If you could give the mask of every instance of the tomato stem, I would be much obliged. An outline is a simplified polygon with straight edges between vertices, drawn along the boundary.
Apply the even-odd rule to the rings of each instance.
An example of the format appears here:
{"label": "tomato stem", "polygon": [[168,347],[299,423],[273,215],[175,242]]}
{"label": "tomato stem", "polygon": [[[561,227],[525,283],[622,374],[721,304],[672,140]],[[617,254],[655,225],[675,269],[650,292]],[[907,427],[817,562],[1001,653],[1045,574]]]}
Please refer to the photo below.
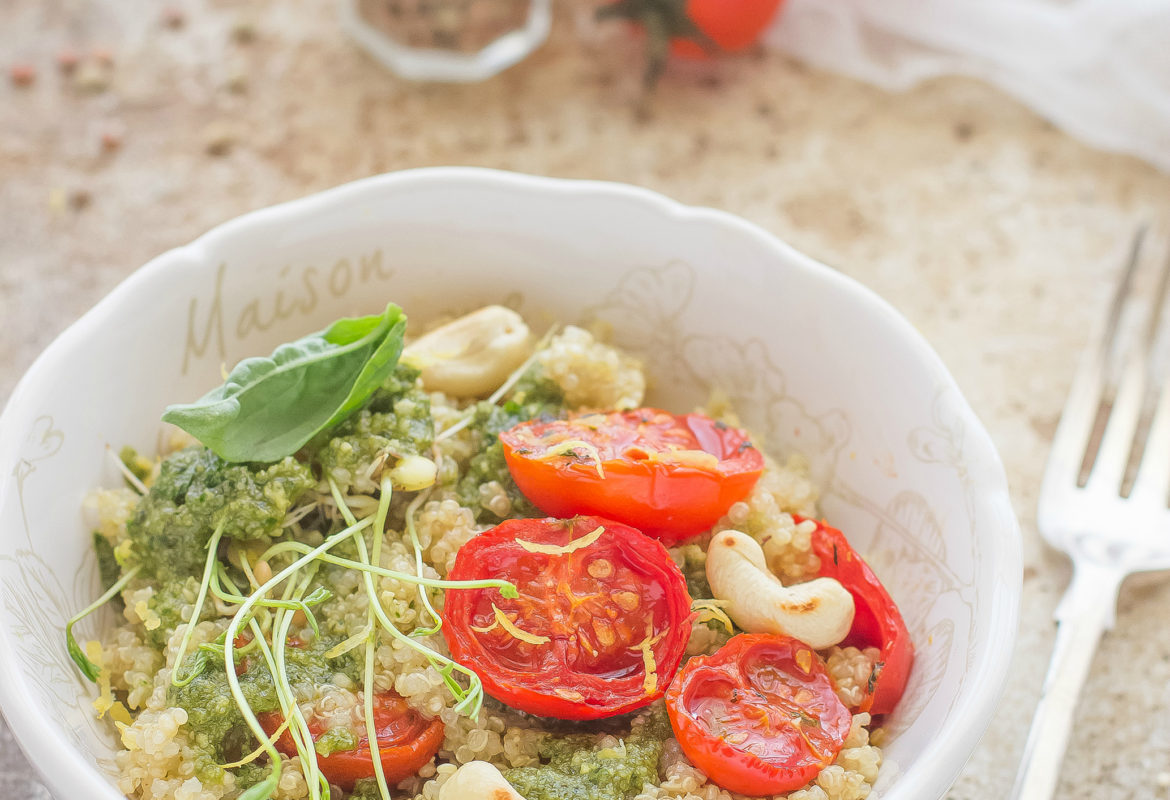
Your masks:
{"label": "tomato stem", "polygon": [[672,40],[681,39],[693,42],[710,54],[720,51],[719,46],[695,24],[686,11],[687,0],[616,0],[598,9],[595,17],[600,21],[611,19],[623,19],[643,25],[647,38],[647,57],[643,80],[646,91],[653,91],[665,69]]}

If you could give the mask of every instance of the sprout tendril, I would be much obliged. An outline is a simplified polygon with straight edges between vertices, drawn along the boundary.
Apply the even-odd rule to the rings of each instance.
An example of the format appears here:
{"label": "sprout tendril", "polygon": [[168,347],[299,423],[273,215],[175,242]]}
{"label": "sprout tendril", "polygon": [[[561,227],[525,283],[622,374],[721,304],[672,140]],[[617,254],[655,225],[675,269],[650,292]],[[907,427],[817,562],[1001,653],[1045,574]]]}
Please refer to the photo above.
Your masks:
{"label": "sprout tendril", "polygon": [[[407,507],[405,514],[405,527],[411,542],[415,557],[416,571],[419,578],[423,578],[423,556],[415,522],[415,516],[419,508],[429,495],[429,492],[418,494]],[[429,615],[432,621],[432,626],[428,628],[419,628],[412,632],[410,636],[419,637],[429,636],[437,633],[441,630],[443,622],[431,603],[425,584],[420,582],[418,586],[419,597],[424,609]]]}
{"label": "sprout tendril", "polygon": [[130,569],[99,598],[68,621],[65,627],[67,650],[71,658],[78,667],[84,676],[92,682],[96,682],[101,668],[92,662],[81,650],[72,632],[74,625],[104,605],[124,589],[129,582],[141,570],[141,565],[136,565]]}
{"label": "sprout tendril", "polygon": [[218,562],[218,547],[223,533],[224,525],[222,522],[214,531],[208,543],[208,554],[196,602],[191,613],[191,617],[187,624],[174,661],[175,666],[171,678],[172,685],[178,687],[186,686],[202,672],[206,664],[206,659],[197,659],[189,675],[180,677],[186,652],[200,618],[215,567]]}

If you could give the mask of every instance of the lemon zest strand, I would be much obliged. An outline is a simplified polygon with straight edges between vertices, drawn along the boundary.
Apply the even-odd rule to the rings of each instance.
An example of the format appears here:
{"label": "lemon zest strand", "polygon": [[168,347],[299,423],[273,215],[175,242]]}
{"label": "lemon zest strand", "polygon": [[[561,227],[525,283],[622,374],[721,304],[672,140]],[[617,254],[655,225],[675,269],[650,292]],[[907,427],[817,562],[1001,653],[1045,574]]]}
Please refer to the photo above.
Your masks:
{"label": "lemon zest strand", "polygon": [[728,602],[714,599],[699,599],[692,603],[691,610],[698,613],[697,622],[702,623],[715,621],[723,625],[729,634],[734,634],[734,625],[724,610]]}
{"label": "lemon zest strand", "polygon": [[583,450],[593,460],[598,477],[604,480],[605,476],[601,455],[597,447],[583,440],[575,439],[558,443],[551,447],[539,456],[534,456],[534,460],[542,461],[568,454],[575,450]]}
{"label": "lemon zest strand", "polygon": [[516,626],[506,615],[503,611],[493,604],[495,619],[491,626],[483,627],[470,626],[471,630],[481,633],[488,633],[499,627],[514,638],[527,643],[535,645],[547,644],[552,640],[548,637],[534,634],[524,631]]}
{"label": "lemon zest strand", "polygon": [[566,555],[581,549],[588,547],[597,542],[604,532],[604,527],[600,526],[589,533],[563,546],[557,546],[531,542],[517,538],[515,542],[528,552],[552,555]]}
{"label": "lemon zest strand", "polygon": [[643,688],[646,695],[652,695],[658,690],[658,680],[656,658],[652,648],[665,637],[666,631],[661,632],[657,636],[653,635],[652,623],[648,623],[646,638],[638,645],[632,649],[641,653],[646,674],[644,680]]}
{"label": "lemon zest strand", "polygon": [[329,659],[336,658],[349,652],[364,644],[371,630],[371,626],[367,623],[360,631],[335,646],[325,653],[325,657]]}
{"label": "lemon zest strand", "polygon": [[253,761],[265,753],[267,748],[274,746],[279,739],[290,726],[290,721],[286,718],[281,726],[268,739],[266,744],[262,744],[251,753],[240,760],[227,764],[220,765],[222,769],[234,769],[247,764]]}

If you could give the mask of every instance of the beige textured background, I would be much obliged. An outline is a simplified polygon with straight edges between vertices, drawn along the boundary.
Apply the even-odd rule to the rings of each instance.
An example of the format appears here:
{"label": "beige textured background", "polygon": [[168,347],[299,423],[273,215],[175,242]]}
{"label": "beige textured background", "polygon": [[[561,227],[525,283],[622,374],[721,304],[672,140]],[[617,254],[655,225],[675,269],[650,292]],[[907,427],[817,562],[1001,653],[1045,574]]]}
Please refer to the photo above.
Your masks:
{"label": "beige textured background", "polygon": [[[621,180],[654,188],[685,202],[716,206],[742,215],[883,294],[921,329],[947,362],[1001,449],[1026,537],[1022,625],[1010,683],[993,725],[948,798],[1002,798],[1010,786],[1054,634],[1049,617],[1069,574],[1065,559],[1042,548],[1034,526],[1035,500],[1048,445],[1087,325],[1099,310],[1129,235],[1139,220],[1170,217],[1170,179],[1141,163],[1088,150],[991,88],[963,80],[936,81],[903,95],[891,95],[763,53],[671,70],[649,107],[638,109],[638,49],[621,28],[602,33],[583,23],[579,4],[562,0],[552,40],[530,60],[487,84],[465,87],[410,85],[387,74],[340,35],[331,3],[306,1],[181,3],[182,25],[170,27],[162,4],[148,0],[0,0],[0,294],[0,401],[53,336],[147,259],[243,212],[375,173],[422,165],[473,164],[558,176]],[[1117,630],[1105,639],[1079,713],[1062,798],[1170,798],[1170,583],[1144,578],[1126,585]],[[14,88],[6,72],[14,62],[29,62],[39,73],[31,87]],[[71,77],[60,74],[54,60],[66,46],[86,57]],[[26,768],[0,731],[0,770]]]}

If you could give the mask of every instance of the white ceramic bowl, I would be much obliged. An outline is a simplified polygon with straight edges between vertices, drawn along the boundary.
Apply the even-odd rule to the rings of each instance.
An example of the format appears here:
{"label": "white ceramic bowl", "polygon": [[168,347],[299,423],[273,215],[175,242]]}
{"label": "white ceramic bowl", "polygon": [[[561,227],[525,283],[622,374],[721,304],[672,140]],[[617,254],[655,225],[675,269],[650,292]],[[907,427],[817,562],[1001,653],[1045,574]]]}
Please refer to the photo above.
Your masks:
{"label": "white ceramic bowl", "polygon": [[809,457],[823,493],[822,512],[867,555],[903,610],[918,651],[907,694],[891,721],[878,792],[885,800],[937,800],[950,786],[990,720],[1010,661],[1021,588],[1021,548],[1002,467],[992,443],[935,353],[912,327],[876,295],[734,216],[683,206],[651,192],[615,184],[554,180],[472,169],[428,169],[376,177],[236,219],[142,267],[52,344],[19,383],[0,421],[0,701],[19,742],[59,796],[115,800],[112,733],[90,711],[94,688],[81,678],[65,653],[64,620],[97,595],[98,578],[80,505],[89,487],[118,484],[105,451],[107,444],[154,451],[163,406],[198,396],[220,380],[220,365],[261,353],[347,314],[375,312],[392,298],[418,321],[440,312],[502,301],[539,323],[599,318],[612,324],[617,342],[644,355],[653,379],[651,402],[683,410],[705,399],[711,386],[724,389],[773,454],[799,450]]}

